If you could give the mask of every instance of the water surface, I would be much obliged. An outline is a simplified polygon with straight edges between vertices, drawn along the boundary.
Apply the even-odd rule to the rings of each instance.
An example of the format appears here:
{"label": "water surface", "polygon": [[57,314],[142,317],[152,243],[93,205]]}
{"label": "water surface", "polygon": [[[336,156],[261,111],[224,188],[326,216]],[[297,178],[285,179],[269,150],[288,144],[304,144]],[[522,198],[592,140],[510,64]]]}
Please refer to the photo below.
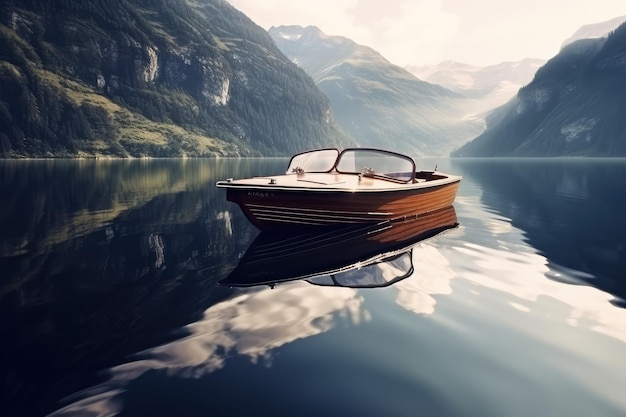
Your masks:
{"label": "water surface", "polygon": [[414,244],[410,255],[414,270],[408,277],[383,288],[343,288],[315,285],[303,280],[238,289],[219,284],[237,265],[259,233],[213,184],[221,179],[283,172],[286,159],[248,160],[216,160],[62,161],[0,161],[0,318],[2,375],[0,396],[3,416],[77,415],[245,415],[472,416],[622,416],[626,414],[626,308],[626,230],[621,218],[626,209],[626,161],[621,159],[464,159],[419,161],[423,168],[437,167],[464,176],[454,207],[460,226]]}

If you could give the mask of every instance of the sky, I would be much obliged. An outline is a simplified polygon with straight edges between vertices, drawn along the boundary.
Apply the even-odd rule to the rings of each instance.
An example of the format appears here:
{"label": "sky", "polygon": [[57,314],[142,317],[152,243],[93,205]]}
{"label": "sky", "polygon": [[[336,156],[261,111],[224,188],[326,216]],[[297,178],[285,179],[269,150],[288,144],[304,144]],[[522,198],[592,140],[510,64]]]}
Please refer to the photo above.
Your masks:
{"label": "sky", "polygon": [[374,49],[395,65],[430,65],[449,60],[480,66],[492,65],[507,61],[517,61],[527,58],[549,59],[557,54],[562,43],[584,25],[603,22],[626,14],[626,1],[620,0],[374,0],[226,0],[266,30],[273,26],[287,25],[316,26],[328,35],[343,36]]}

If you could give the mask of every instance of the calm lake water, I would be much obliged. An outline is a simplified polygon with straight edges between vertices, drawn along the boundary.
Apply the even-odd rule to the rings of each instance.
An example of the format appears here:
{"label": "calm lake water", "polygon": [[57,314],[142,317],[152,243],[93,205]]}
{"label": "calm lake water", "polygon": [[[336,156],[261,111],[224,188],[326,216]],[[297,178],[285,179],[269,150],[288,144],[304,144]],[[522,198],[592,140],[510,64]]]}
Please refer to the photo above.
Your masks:
{"label": "calm lake water", "polygon": [[626,159],[523,159],[418,161],[419,166],[457,173],[464,176],[454,207],[459,226],[414,244],[409,260],[414,268],[406,278],[380,289],[313,285],[305,280],[241,288],[219,285],[239,263],[259,233],[214,184],[221,178],[280,173],[287,163],[285,159],[244,160],[26,161],[0,161],[0,310],[1,416],[213,416],[266,415],[289,416],[626,416],[626,226]]}

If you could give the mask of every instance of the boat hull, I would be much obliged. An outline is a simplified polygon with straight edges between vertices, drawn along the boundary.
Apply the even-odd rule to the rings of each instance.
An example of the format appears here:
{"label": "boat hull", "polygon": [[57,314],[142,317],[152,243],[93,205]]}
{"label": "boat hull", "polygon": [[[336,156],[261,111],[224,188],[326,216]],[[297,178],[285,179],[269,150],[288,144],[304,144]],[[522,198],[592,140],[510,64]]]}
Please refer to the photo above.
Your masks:
{"label": "boat hull", "polygon": [[338,226],[357,223],[373,223],[406,219],[417,216],[449,206],[454,202],[460,181],[453,181],[428,187],[399,189],[378,192],[338,191],[334,190],[313,192],[305,190],[274,189],[270,188],[264,189],[256,188],[252,189],[232,187],[227,189],[227,199],[239,205],[241,209],[251,223],[261,230],[272,230],[288,227]]}

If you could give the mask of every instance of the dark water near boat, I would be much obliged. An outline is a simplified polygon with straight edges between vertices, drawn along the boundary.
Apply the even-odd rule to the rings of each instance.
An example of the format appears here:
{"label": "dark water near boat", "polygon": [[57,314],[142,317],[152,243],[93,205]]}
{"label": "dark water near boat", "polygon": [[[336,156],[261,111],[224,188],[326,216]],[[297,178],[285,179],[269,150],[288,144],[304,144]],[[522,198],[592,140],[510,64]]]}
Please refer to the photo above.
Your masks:
{"label": "dark water near boat", "polygon": [[[218,179],[281,172],[288,161],[279,160],[0,161],[0,384],[1,416],[105,416],[231,416],[235,415],[346,416],[626,416],[626,229],[622,218],[626,210],[626,160],[515,160],[437,160],[440,170],[464,175],[455,205],[459,226],[417,243],[411,253],[414,270],[410,276],[384,288],[335,288],[294,281],[270,287],[233,288],[217,284],[234,269],[258,233],[214,185]],[[435,165],[435,161],[418,161],[424,169]]]}

